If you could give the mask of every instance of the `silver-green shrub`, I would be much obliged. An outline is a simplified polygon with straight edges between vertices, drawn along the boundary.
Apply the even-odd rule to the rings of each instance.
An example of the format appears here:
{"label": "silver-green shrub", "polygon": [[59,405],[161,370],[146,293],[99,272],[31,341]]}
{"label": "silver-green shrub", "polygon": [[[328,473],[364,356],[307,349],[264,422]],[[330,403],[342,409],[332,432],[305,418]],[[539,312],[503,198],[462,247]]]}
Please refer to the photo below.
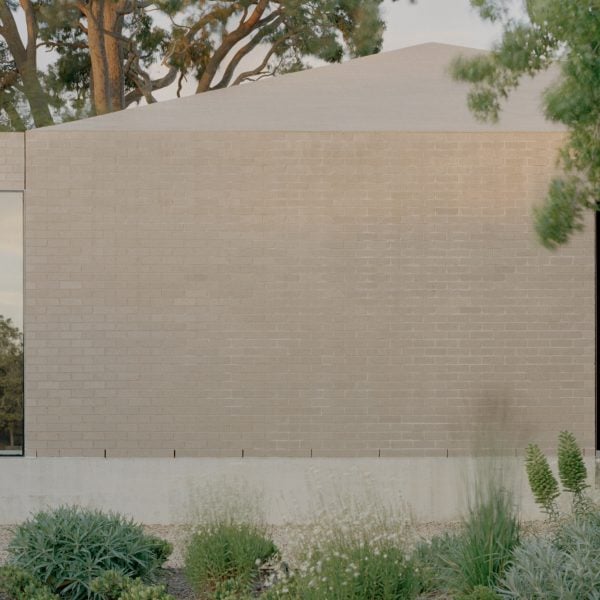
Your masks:
{"label": "silver-green shrub", "polygon": [[600,600],[600,515],[593,514],[573,519],[559,526],[556,536],[551,539],[532,539],[525,542],[515,550],[512,565],[500,583],[499,590],[501,597],[513,600]]}
{"label": "silver-green shrub", "polygon": [[56,594],[69,600],[102,600],[102,596],[91,589],[92,581],[108,570],[114,570],[127,577],[152,580],[172,550],[171,545],[159,538],[146,534],[141,526],[120,515],[75,507],[61,507],[54,510],[40,512],[17,527],[8,549],[10,563],[25,570]]}

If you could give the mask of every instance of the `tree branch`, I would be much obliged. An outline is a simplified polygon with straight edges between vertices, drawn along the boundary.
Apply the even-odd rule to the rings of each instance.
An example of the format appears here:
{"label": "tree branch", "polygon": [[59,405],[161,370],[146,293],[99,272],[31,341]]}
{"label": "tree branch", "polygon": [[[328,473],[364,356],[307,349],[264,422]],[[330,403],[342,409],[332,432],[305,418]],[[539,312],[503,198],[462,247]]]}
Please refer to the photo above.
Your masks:
{"label": "tree branch", "polygon": [[269,29],[263,29],[256,34],[249,42],[237,51],[227,66],[225,70],[224,74],[219,83],[212,87],[211,90],[224,88],[230,83],[235,71],[242,59],[246,56],[261,43],[261,41],[275,29],[283,21],[282,17],[277,17],[270,25]]}
{"label": "tree branch", "polygon": [[258,75],[272,75],[272,73],[265,73],[263,72],[273,54],[274,54],[278,46],[279,46],[285,41],[293,37],[293,35],[288,35],[277,40],[268,51],[260,65],[254,69],[241,73],[235,80],[232,85],[236,86],[253,76]]}

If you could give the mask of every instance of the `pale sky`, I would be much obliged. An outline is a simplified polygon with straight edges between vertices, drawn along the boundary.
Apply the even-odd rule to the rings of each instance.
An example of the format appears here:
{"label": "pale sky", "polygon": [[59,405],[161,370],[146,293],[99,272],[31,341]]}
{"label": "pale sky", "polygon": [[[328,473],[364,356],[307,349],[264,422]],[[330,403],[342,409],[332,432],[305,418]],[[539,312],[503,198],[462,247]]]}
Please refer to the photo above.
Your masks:
{"label": "pale sky", "polygon": [[22,293],[23,273],[22,269],[23,247],[22,231],[23,227],[22,216],[22,194],[13,192],[0,192],[0,315],[12,318],[17,327],[22,328],[23,317],[22,302]]}
{"label": "pale sky", "polygon": [[[438,42],[485,49],[489,49],[499,37],[501,29],[481,20],[475,11],[471,8],[468,0],[420,0],[414,5],[409,4],[407,0],[384,0],[383,12],[387,25],[383,50],[387,51],[427,42]],[[18,326],[22,327],[22,207],[20,194],[8,193],[0,193],[0,314],[11,317]],[[156,94],[158,99],[172,98],[175,94],[172,88]],[[191,81],[185,89],[189,94],[193,89]]]}

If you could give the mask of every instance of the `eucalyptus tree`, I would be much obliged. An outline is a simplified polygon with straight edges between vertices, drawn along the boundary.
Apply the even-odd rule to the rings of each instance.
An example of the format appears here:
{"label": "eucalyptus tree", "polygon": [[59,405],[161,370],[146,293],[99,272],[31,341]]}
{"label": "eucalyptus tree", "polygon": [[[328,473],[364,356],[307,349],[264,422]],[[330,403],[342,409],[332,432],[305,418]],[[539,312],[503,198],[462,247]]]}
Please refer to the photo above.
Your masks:
{"label": "eucalyptus tree", "polygon": [[[196,94],[307,67],[311,60],[337,62],[348,56],[362,56],[380,51],[385,26],[381,14],[381,0],[0,0],[0,121],[8,130],[36,127],[91,114],[102,114],[122,109],[143,99],[149,103],[156,102],[155,92],[175,83],[178,96],[186,79],[194,80]],[[24,39],[18,32],[19,19],[27,24]],[[39,65],[40,56],[45,57],[45,65]]]}
{"label": "eucalyptus tree", "polygon": [[511,15],[512,2],[508,0],[470,0],[484,19],[502,24],[503,32],[501,42],[489,53],[468,59],[460,58],[452,65],[455,78],[473,83],[468,99],[469,106],[476,116],[484,120],[497,121],[503,100],[519,85],[522,76],[532,76],[555,63],[560,67],[560,78],[543,94],[543,104],[546,115],[550,120],[564,124],[568,130],[568,136],[560,155],[562,174],[551,181],[544,205],[535,208],[535,228],[542,243],[552,249],[568,241],[573,233],[582,229],[586,209],[597,210],[600,206],[600,0],[525,0],[523,6],[526,17],[519,19]]}

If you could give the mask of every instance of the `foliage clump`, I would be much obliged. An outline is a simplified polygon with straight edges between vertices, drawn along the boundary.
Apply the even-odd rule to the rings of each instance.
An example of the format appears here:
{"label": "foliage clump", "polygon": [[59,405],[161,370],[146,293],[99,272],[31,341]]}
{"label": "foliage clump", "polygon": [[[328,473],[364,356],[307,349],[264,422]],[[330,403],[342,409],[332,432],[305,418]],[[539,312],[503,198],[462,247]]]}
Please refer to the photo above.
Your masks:
{"label": "foliage clump", "polygon": [[394,539],[378,536],[369,540],[366,535],[346,534],[340,535],[312,550],[298,572],[288,579],[284,579],[267,592],[266,599],[271,600],[290,598],[294,600],[319,600],[323,598],[329,598],[333,600],[359,600],[366,598],[373,600],[406,600],[416,598],[421,589],[420,579],[414,563],[407,555],[406,549]]}
{"label": "foliage clump", "polygon": [[502,598],[514,600],[529,600],[533,599],[554,600],[597,598],[600,587],[600,564],[598,557],[600,550],[600,514],[594,511],[561,522],[556,533],[551,539],[535,538],[527,540],[515,551],[513,563],[500,583],[499,590]]}
{"label": "foliage clump", "polygon": [[111,570],[104,573],[92,582],[91,587],[92,592],[100,597],[104,600],[176,600],[165,591],[165,587],[161,585],[148,585],[139,579],[132,579],[115,570]]}
{"label": "foliage clump", "polygon": [[127,577],[148,581],[154,577],[172,550],[171,545],[159,538],[146,534],[141,526],[118,514],[106,513],[96,510],[65,506],[54,510],[40,512],[17,527],[8,549],[10,563],[22,569],[62,598],[73,600],[94,599],[101,600],[101,596],[92,590],[92,581],[108,571],[114,570]]}
{"label": "foliage clump", "polygon": [[19,567],[12,565],[0,566],[0,592],[5,594],[12,600],[59,600],[59,596],[52,593],[48,587],[43,585],[40,581],[27,571]]}
{"label": "foliage clump", "polygon": [[256,583],[259,575],[259,566],[276,555],[278,550],[272,540],[268,538],[264,529],[259,525],[251,523],[237,523],[227,518],[216,522],[200,525],[193,534],[189,542],[185,558],[185,574],[190,584],[198,595],[217,592],[223,596],[226,590],[234,586],[236,590],[249,589]]}
{"label": "foliage clump", "polygon": [[477,491],[474,500],[463,522],[461,530],[455,534],[447,534],[431,546],[438,552],[434,559],[434,567],[438,572],[438,584],[441,589],[449,589],[457,593],[470,594],[479,588],[492,588],[510,565],[514,551],[520,543],[521,531],[520,523],[514,508],[511,495],[505,490],[491,482]]}
{"label": "foliage clump", "polygon": [[553,249],[567,242],[574,233],[582,229],[585,209],[598,210],[600,194],[600,138],[597,131],[600,117],[600,47],[597,42],[600,37],[600,11],[596,2],[553,0],[529,0],[524,3],[527,20],[512,18],[509,0],[471,0],[471,4],[478,9],[482,18],[501,24],[503,28],[502,39],[489,54],[468,59],[462,58],[454,62],[452,69],[454,77],[473,84],[468,97],[468,105],[477,118],[494,122],[498,120],[503,102],[518,85],[524,76],[532,76],[555,63],[560,67],[560,78],[544,92],[543,103],[547,119],[567,126],[569,136],[559,156],[564,173],[551,182],[545,203],[534,210],[535,228],[540,240],[546,247]]}

